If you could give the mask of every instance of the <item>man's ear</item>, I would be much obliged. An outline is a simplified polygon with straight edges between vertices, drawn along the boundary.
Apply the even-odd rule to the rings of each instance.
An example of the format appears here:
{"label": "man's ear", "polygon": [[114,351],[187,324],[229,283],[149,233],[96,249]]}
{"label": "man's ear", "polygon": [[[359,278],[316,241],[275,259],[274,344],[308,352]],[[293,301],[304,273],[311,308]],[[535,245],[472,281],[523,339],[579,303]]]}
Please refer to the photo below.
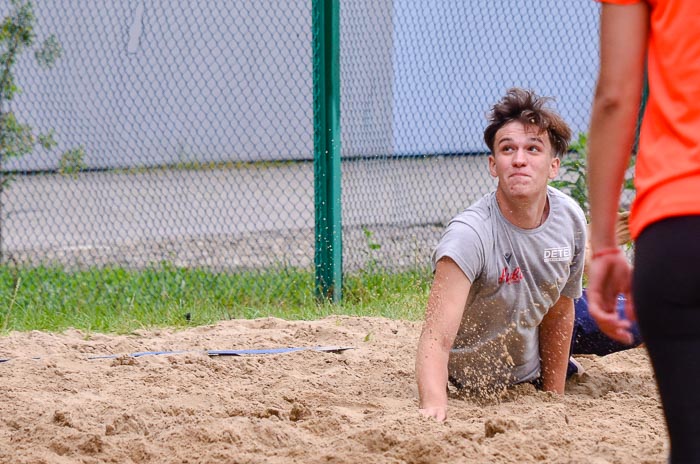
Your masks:
{"label": "man's ear", "polygon": [[557,177],[559,170],[561,161],[559,157],[555,156],[554,156],[550,163],[549,178],[551,180]]}
{"label": "man's ear", "polygon": [[496,170],[495,159],[495,155],[491,154],[488,158],[489,166],[488,165],[489,172],[492,177],[497,178],[498,176]]}

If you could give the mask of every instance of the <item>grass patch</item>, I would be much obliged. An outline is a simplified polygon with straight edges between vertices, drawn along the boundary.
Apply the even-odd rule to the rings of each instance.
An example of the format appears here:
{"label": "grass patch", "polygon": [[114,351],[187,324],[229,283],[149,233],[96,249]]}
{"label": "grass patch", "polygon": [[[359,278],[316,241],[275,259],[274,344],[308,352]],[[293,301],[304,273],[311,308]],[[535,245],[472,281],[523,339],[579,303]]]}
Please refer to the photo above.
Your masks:
{"label": "grass patch", "polygon": [[314,277],[313,272],[287,269],[221,274],[199,269],[185,269],[163,265],[145,270],[128,270],[121,268],[91,269],[71,272],[59,267],[22,267],[0,266],[0,332],[36,330],[61,331],[71,327],[89,332],[128,333],[136,329],[159,327],[183,327],[208,324],[221,320],[243,318],[276,317],[293,320],[310,320],[332,315],[379,316],[400,319],[417,320],[422,318],[431,280],[429,269],[392,273],[375,270],[344,276],[343,303],[336,305],[317,302],[314,296]]}

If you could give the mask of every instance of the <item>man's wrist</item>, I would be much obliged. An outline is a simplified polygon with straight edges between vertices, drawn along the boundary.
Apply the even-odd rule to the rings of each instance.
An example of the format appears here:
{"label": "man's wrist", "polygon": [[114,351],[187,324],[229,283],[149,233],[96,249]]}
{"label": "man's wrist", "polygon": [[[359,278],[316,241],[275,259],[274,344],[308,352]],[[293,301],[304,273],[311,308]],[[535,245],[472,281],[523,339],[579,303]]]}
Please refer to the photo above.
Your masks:
{"label": "man's wrist", "polygon": [[419,400],[419,409],[436,408],[445,408],[447,405],[447,396],[446,389],[443,393],[442,391],[431,394],[422,395]]}
{"label": "man's wrist", "polygon": [[447,407],[447,400],[446,395],[444,399],[440,398],[436,398],[420,399],[419,402],[419,408],[423,409],[432,408],[438,408],[443,407],[441,408]]}

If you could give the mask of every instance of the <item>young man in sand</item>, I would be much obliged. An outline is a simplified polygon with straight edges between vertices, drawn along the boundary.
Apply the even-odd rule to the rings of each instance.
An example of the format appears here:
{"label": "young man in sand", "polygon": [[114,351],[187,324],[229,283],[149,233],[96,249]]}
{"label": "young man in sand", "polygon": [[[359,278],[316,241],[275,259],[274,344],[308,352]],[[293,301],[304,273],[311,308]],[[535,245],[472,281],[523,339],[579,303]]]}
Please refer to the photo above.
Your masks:
{"label": "young man in sand", "polygon": [[489,173],[498,180],[497,190],[478,201],[450,222],[433,254],[434,276],[417,353],[416,372],[422,415],[442,421],[447,417],[447,379],[458,387],[482,393],[524,382],[538,382],[543,390],[563,394],[565,385],[574,320],[574,298],[581,297],[586,237],[586,223],[583,210],[570,198],[547,184],[558,174],[561,157],[567,150],[572,131],[559,115],[545,106],[547,100],[525,89],[511,89],[492,109],[483,138],[492,153],[488,158]]}

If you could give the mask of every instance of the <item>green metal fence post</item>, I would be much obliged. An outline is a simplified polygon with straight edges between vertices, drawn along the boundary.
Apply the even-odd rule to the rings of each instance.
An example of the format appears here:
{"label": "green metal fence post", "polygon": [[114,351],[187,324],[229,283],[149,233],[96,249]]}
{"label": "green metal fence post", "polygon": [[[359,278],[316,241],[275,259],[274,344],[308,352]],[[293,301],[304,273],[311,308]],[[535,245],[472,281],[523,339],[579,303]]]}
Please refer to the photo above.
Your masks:
{"label": "green metal fence post", "polygon": [[337,302],[341,300],[342,292],[341,178],[340,161],[340,72],[339,55],[340,51],[339,38],[339,0],[312,0],[314,123],[315,222],[315,259],[316,293],[319,298]]}

